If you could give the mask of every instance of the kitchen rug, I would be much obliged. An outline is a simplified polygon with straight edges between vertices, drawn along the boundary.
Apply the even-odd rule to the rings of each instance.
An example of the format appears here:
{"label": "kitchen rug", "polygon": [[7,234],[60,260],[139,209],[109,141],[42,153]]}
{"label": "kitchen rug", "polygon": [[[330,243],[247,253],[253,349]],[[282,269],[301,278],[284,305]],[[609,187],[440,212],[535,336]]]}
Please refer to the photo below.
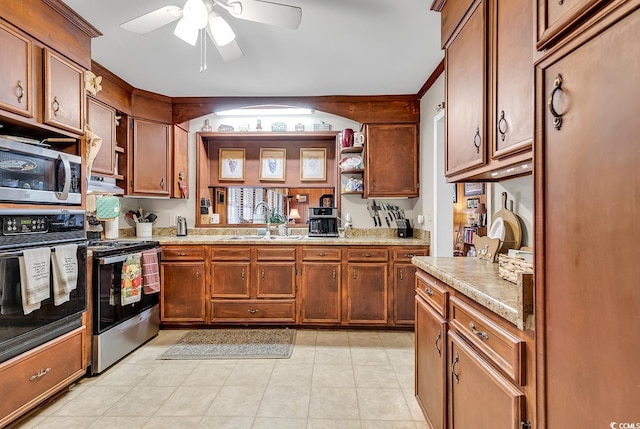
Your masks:
{"label": "kitchen rug", "polygon": [[245,358],[258,359],[289,359],[293,351],[296,333],[296,329],[208,329],[206,330],[191,330],[175,344],[156,359],[163,360],[194,360],[217,359],[241,359]]}

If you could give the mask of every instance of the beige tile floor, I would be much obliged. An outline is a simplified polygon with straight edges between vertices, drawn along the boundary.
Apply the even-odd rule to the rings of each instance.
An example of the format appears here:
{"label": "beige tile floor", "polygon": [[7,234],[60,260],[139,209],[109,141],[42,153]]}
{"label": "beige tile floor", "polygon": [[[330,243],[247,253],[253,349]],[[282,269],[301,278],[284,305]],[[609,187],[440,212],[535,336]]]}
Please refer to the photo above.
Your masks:
{"label": "beige tile floor", "polygon": [[392,429],[426,428],[426,424],[414,397],[414,335],[410,332],[323,330],[298,330],[293,354],[290,359],[169,361],[155,359],[187,331],[163,330],[157,337],[97,377],[82,379],[68,391],[19,424],[15,428],[80,428],[121,429],[154,428],[304,429]]}

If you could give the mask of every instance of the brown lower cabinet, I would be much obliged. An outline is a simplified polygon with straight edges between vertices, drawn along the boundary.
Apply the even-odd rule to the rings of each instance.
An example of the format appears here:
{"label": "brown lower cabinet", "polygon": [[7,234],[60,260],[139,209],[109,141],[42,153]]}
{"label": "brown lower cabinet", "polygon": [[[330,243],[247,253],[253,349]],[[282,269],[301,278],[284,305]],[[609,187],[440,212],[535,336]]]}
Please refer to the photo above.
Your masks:
{"label": "brown lower cabinet", "polygon": [[414,255],[428,255],[428,246],[394,246],[390,248],[382,246],[250,245],[234,245],[163,245],[162,262],[161,321],[168,324],[249,324],[254,323],[315,325],[324,326],[388,326],[411,327],[414,322],[413,278],[416,268],[409,263]]}

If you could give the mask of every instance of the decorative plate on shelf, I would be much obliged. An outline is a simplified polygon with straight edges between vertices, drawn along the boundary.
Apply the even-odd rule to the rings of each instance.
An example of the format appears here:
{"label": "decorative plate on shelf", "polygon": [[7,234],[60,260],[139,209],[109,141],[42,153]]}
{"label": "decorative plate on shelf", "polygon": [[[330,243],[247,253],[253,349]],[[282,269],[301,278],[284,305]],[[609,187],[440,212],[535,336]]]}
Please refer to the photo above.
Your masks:
{"label": "decorative plate on shelf", "polygon": [[340,160],[339,165],[339,167],[344,170],[345,169],[352,169],[361,168],[363,167],[362,158],[358,157],[344,157]]}

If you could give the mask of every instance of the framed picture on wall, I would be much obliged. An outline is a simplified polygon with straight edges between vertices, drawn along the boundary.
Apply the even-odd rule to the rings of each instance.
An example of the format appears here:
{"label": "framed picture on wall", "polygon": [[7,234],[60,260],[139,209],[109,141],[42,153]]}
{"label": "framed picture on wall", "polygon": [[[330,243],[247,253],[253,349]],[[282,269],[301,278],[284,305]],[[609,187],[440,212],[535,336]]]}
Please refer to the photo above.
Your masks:
{"label": "framed picture on wall", "polygon": [[464,183],[464,196],[475,196],[484,195],[485,191],[485,184],[483,183]]}
{"label": "framed picture on wall", "polygon": [[467,200],[467,208],[470,209],[474,209],[478,208],[478,207],[480,200],[479,198],[470,198],[468,199]]}
{"label": "framed picture on wall", "polygon": [[245,149],[219,148],[219,180],[224,181],[245,181]]}
{"label": "framed picture on wall", "polygon": [[286,149],[272,148],[260,148],[260,158],[259,179],[262,181],[285,181],[286,151]]}
{"label": "framed picture on wall", "polygon": [[300,181],[326,181],[326,148],[300,148]]}

